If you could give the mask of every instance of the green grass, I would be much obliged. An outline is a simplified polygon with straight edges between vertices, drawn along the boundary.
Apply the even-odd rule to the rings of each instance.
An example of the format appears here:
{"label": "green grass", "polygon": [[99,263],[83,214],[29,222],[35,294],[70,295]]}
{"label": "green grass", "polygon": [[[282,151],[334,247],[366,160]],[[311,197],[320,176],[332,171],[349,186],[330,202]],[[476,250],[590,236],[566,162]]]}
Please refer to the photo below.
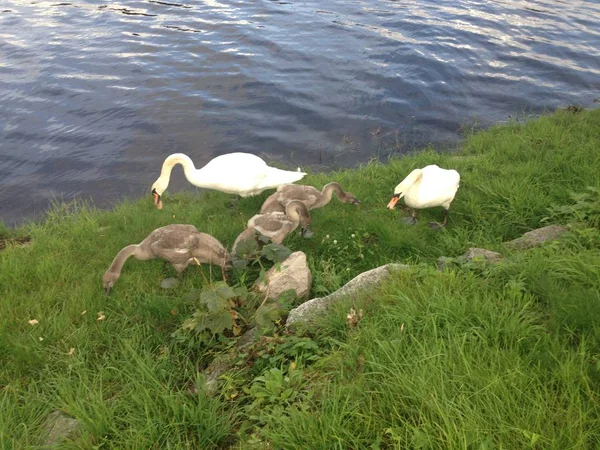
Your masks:
{"label": "green grass", "polygon": [[[359,207],[336,202],[313,212],[313,240],[290,236],[285,245],[305,252],[313,272],[314,295],[331,292],[362,271],[393,261],[414,266],[357,302],[366,314],[358,327],[349,330],[344,319],[349,305],[343,305],[304,336],[281,335],[253,356],[240,355],[238,368],[223,378],[218,395],[207,398],[202,392],[202,369],[214,358],[215,347],[176,344],[171,335],[195,309],[195,302],[184,300],[185,293],[221,278],[219,269],[189,267],[176,289],[162,290],[159,282],[175,272],[161,261],[128,261],[110,297],[103,296],[101,277],[119,248],[140,241],[154,228],[171,223],[191,223],[229,246],[268,194],[241,200],[236,208],[226,208],[231,197],[217,192],[167,195],[163,211],[155,210],[150,197],[120,204],[108,213],[78,204],[56,207],[44,220],[13,231],[0,229],[1,237],[30,235],[33,243],[21,247],[12,240],[0,254],[0,449],[36,448],[42,440],[45,415],[58,408],[83,422],[81,434],[60,448],[272,448],[293,449],[490,448],[583,449],[600,447],[599,383],[600,373],[600,231],[574,214],[572,232],[555,244],[519,253],[503,249],[501,243],[559,217],[548,212],[552,206],[573,205],[572,193],[600,187],[600,109],[578,113],[560,112],[527,123],[501,126],[470,136],[460,151],[451,154],[428,151],[382,164],[373,162],[354,170],[307,176],[305,183],[319,187],[335,179],[364,202]],[[422,211],[420,224],[411,228],[398,220],[400,212],[384,209],[397,183],[414,168],[433,163],[460,171],[462,183],[451,209],[449,227],[440,232],[427,228],[427,221],[441,219],[441,210]],[[434,269],[438,256],[457,256],[473,245],[503,252],[507,260],[495,267],[464,266],[440,272]]]}

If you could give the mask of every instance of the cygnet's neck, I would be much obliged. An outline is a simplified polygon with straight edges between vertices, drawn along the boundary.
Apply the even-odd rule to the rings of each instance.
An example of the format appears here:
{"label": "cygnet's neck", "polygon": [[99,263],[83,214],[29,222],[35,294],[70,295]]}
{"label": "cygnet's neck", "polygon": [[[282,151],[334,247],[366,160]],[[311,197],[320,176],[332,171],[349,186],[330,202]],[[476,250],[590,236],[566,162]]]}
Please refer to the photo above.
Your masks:
{"label": "cygnet's neck", "polygon": [[286,209],[286,215],[292,222],[294,226],[295,227],[296,227],[300,224],[301,216],[300,212],[298,210],[299,206],[297,205],[289,205]]}
{"label": "cygnet's neck", "polygon": [[121,270],[127,259],[131,256],[137,256],[140,251],[140,247],[137,243],[123,248],[116,256],[110,266],[107,272],[115,273],[120,274]]}
{"label": "cygnet's neck", "polygon": [[315,207],[318,207],[326,205],[331,201],[334,192],[335,192],[339,200],[344,193],[339,183],[335,182],[331,182],[325,186],[322,190],[322,196],[316,204]]}

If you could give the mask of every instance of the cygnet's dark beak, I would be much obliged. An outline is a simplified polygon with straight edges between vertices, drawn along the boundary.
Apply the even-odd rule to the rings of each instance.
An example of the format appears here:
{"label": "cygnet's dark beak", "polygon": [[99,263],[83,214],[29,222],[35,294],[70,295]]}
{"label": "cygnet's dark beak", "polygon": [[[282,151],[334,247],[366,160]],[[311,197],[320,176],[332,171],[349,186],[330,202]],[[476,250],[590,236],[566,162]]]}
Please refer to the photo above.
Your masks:
{"label": "cygnet's dark beak", "polygon": [[111,290],[111,287],[107,286],[105,288],[104,286],[104,291],[106,296],[108,296]]}
{"label": "cygnet's dark beak", "polygon": [[304,228],[302,228],[301,231],[301,236],[308,239],[312,238],[314,236],[314,232],[311,230],[309,226]]}
{"label": "cygnet's dark beak", "polygon": [[362,203],[358,198],[354,197],[352,201],[353,204],[360,204]]}

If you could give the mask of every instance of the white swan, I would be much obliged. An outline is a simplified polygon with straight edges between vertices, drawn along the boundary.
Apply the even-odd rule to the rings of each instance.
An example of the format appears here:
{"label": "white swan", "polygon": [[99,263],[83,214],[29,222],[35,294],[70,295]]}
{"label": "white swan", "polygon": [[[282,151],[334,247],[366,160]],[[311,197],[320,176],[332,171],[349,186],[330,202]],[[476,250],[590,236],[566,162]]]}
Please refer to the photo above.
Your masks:
{"label": "white swan", "polygon": [[167,157],[163,163],[160,176],[152,186],[152,192],[156,206],[162,210],[161,196],[168,187],[171,172],[174,166],[180,163],[183,167],[185,176],[190,183],[199,187],[212,189],[227,193],[238,194],[243,197],[251,196],[259,194],[265,190],[275,188],[281,185],[295,182],[304,177],[307,173],[296,171],[287,171],[268,166],[263,159],[255,155],[247,153],[232,153],[219,156],[213,159],[201,169],[196,169],[192,161],[186,154],[176,153]]}
{"label": "white swan", "polygon": [[421,209],[439,206],[444,207],[444,215],[442,224],[430,223],[430,226],[435,227],[445,226],[447,224],[449,207],[454,198],[459,186],[460,180],[460,174],[455,170],[443,169],[436,165],[429,165],[421,169],[415,169],[399,184],[395,188],[393,197],[386,207],[392,210],[400,198],[404,198],[405,203],[408,207],[413,208],[411,216],[412,223],[416,223],[416,213],[415,209]]}

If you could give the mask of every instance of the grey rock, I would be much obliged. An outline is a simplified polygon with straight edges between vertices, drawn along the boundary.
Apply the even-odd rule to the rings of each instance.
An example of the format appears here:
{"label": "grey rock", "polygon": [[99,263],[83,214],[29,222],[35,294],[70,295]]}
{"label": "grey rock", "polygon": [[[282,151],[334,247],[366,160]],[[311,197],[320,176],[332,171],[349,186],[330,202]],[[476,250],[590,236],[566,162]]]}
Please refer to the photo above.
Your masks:
{"label": "grey rock", "polygon": [[274,266],[266,273],[266,283],[262,282],[257,284],[256,287],[259,292],[268,293],[268,297],[272,299],[277,299],[283,292],[292,289],[296,292],[297,298],[304,298],[308,296],[312,285],[312,275],[307,263],[305,253],[299,251],[293,253],[284,261],[281,264],[280,270]]}
{"label": "grey rock", "polygon": [[170,289],[175,287],[179,284],[179,280],[176,278],[166,278],[161,281],[161,287],[164,289]]}
{"label": "grey rock", "polygon": [[565,226],[557,225],[550,225],[526,233],[521,237],[505,243],[506,246],[513,249],[522,250],[540,246],[546,242],[554,240],[569,230]]}
{"label": "grey rock", "polygon": [[60,411],[54,411],[46,417],[45,426],[47,434],[43,444],[43,446],[55,446],[67,439],[72,439],[77,434],[81,427],[81,425],[79,421],[67,415]]}
{"label": "grey rock", "polygon": [[482,248],[469,248],[463,255],[454,258],[442,256],[437,259],[437,266],[438,270],[443,270],[448,267],[454,266],[459,267],[467,263],[471,262],[494,263],[501,261],[504,257],[499,253]]}
{"label": "grey rock", "polygon": [[499,253],[495,252],[482,248],[469,248],[463,256],[465,257],[467,261],[482,260],[490,262],[496,262],[502,259],[504,257]]}
{"label": "grey rock", "polygon": [[450,257],[442,256],[437,259],[437,269],[441,271],[453,264],[455,261],[455,259]]}
{"label": "grey rock", "polygon": [[218,386],[218,380],[221,375],[229,370],[233,367],[235,360],[237,354],[257,341],[256,335],[257,328],[253,327],[242,335],[235,345],[235,352],[217,356],[204,372],[205,377],[204,392],[207,396],[213,396],[216,394]]}
{"label": "grey rock", "polygon": [[401,264],[387,264],[377,268],[361,273],[335,292],[327,296],[320,298],[314,298],[291,310],[288,316],[286,323],[287,327],[300,323],[306,323],[321,315],[334,304],[342,300],[350,298],[367,289],[372,289],[389,277],[390,273],[394,271],[408,269],[409,266]]}

